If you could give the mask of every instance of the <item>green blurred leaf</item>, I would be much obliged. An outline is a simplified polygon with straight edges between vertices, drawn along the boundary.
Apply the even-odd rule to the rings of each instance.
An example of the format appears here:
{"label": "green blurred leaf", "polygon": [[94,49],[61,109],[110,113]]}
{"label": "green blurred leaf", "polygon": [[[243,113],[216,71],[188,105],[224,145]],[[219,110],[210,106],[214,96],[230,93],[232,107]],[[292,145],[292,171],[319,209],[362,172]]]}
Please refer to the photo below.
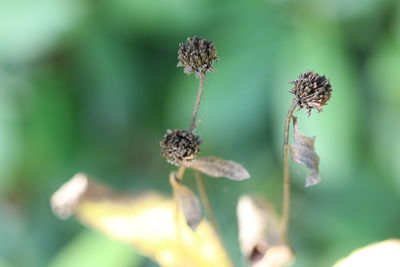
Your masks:
{"label": "green blurred leaf", "polygon": [[73,266],[86,267],[107,267],[111,266],[120,267],[127,267],[140,266],[141,257],[136,254],[129,245],[110,239],[97,233],[85,230],[73,239],[63,248],[56,254],[49,264],[49,267],[69,267]]}
{"label": "green blurred leaf", "polygon": [[43,0],[34,2],[25,0],[17,0],[15,1],[0,1],[0,16],[2,19],[0,22],[0,64],[3,60],[9,63],[13,63],[28,62],[38,58],[53,48],[65,32],[71,29],[79,20],[83,11],[82,1],[70,0],[72,1],[61,1]]}

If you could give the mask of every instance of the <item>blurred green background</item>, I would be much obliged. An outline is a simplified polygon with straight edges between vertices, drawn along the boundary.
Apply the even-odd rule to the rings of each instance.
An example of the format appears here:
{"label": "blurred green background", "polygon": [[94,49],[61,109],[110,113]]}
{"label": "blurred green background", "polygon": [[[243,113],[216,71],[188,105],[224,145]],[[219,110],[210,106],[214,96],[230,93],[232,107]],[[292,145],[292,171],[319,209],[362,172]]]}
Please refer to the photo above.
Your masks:
{"label": "blurred green background", "polygon": [[[251,173],[252,179],[241,182],[208,178],[206,182],[227,245],[238,266],[246,266],[239,252],[235,209],[238,196],[250,193],[265,196],[280,208],[283,122],[292,97],[288,82],[309,69],[328,76],[334,89],[331,101],[322,113],[314,112],[309,118],[304,111],[298,113],[300,130],[306,135],[317,136],[316,149],[321,159],[320,170],[323,182],[309,189],[303,188],[306,169],[291,162],[293,190],[290,236],[297,256],[296,267],[329,266],[355,249],[373,242],[400,236],[400,2],[396,0],[251,0],[247,1],[145,0],[0,0],[0,267],[80,266],[157,266],[153,262],[134,253],[126,246],[87,230],[74,220],[60,221],[51,212],[49,198],[58,187],[79,171],[83,171],[116,188],[135,192],[145,189],[156,189],[170,195],[168,172],[173,169],[159,155],[159,142],[166,129],[187,128],[197,89],[197,80],[176,68],[178,43],[195,34],[214,41],[221,61],[216,64],[217,72],[208,75],[199,117],[202,121],[197,131],[204,141],[201,155],[213,155],[241,162]],[[187,178],[187,183],[195,189],[193,179]]]}

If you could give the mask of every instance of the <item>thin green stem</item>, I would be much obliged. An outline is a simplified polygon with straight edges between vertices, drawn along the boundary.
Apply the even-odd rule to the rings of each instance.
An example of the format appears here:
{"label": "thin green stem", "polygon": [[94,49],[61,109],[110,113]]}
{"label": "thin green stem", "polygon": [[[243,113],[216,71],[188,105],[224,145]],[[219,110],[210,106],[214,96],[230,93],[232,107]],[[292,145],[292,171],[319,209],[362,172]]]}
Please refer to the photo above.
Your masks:
{"label": "thin green stem", "polygon": [[196,127],[196,120],[202,95],[204,90],[204,84],[205,74],[200,74],[199,77],[199,85],[198,92],[192,116],[191,122],[189,130],[192,132]]}
{"label": "thin green stem", "polygon": [[288,111],[285,122],[284,131],[284,142],[283,146],[284,150],[283,159],[283,190],[282,209],[281,230],[284,242],[287,242],[288,230],[289,217],[290,211],[290,187],[289,164],[288,160],[289,150],[289,144],[288,146],[289,134],[290,122],[292,118],[292,115],[296,106],[293,102]]}

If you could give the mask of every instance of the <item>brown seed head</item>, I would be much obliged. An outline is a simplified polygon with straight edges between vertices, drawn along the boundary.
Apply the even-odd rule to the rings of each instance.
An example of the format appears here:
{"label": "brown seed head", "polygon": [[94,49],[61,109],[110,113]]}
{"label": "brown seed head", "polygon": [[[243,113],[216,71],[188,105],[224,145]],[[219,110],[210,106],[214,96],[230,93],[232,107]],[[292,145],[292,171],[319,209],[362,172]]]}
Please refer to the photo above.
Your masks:
{"label": "brown seed head", "polygon": [[202,74],[204,75],[208,72],[215,71],[215,68],[212,66],[213,62],[218,60],[217,53],[214,47],[214,41],[209,41],[203,38],[194,36],[196,37],[188,38],[186,43],[179,43],[178,57],[179,61],[177,67],[184,67],[184,72],[187,74],[195,73],[197,77]]}
{"label": "brown seed head", "polygon": [[312,108],[322,112],[322,107],[327,104],[331,96],[332,87],[328,79],[323,75],[322,76],[312,71],[309,71],[305,73],[300,75],[299,79],[291,82],[294,86],[294,87],[290,92],[295,95],[294,102],[299,108],[299,110],[303,108],[308,108],[308,113],[310,116]]}
{"label": "brown seed head", "polygon": [[199,147],[201,143],[199,136],[192,133],[192,132],[184,130],[167,130],[167,131],[163,138],[160,142],[161,151],[161,155],[166,158],[169,163],[179,166],[183,164],[187,163],[191,161],[198,155],[200,151]]}

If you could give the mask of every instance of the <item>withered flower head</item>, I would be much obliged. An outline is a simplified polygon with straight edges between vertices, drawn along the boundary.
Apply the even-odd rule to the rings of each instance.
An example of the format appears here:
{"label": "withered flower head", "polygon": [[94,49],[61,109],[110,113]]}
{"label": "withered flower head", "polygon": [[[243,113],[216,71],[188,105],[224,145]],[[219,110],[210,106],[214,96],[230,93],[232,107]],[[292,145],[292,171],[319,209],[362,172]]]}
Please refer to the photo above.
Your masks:
{"label": "withered flower head", "polygon": [[191,161],[198,155],[200,151],[199,147],[201,143],[199,136],[192,133],[192,132],[184,130],[167,130],[167,131],[163,138],[160,142],[161,151],[161,155],[170,163],[179,166],[183,164],[187,163]]}
{"label": "withered flower head", "polygon": [[300,75],[299,79],[291,82],[294,86],[294,87],[290,92],[295,95],[294,102],[299,108],[299,110],[303,108],[308,108],[308,113],[310,116],[312,108],[322,112],[322,107],[327,104],[331,96],[332,87],[328,79],[323,75],[322,76],[312,71],[309,71],[305,73]]}
{"label": "withered flower head", "polygon": [[187,74],[195,73],[197,77],[201,74],[205,75],[207,72],[214,71],[213,62],[218,60],[217,53],[214,47],[214,41],[209,41],[203,38],[194,36],[196,37],[188,38],[186,43],[179,43],[178,57],[179,61],[177,67],[184,67],[184,72]]}

